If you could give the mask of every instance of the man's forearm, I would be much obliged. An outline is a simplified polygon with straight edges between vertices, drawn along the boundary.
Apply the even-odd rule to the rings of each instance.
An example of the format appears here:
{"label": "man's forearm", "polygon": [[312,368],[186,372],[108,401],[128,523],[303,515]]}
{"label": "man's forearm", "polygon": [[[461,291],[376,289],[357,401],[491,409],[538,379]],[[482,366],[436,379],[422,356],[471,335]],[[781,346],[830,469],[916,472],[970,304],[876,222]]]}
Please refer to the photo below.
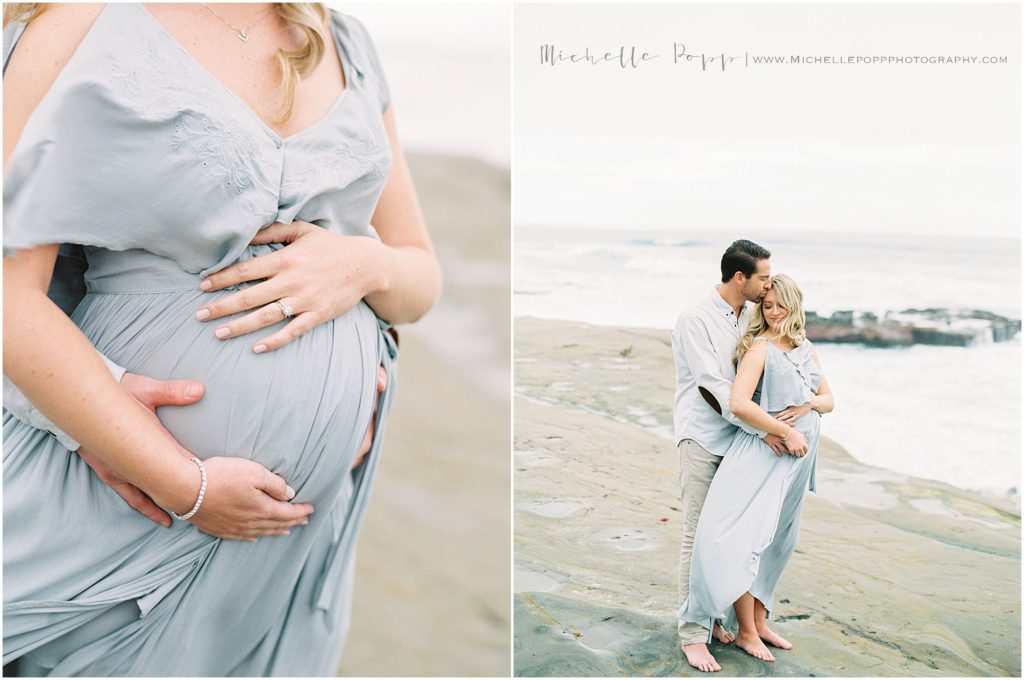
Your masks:
{"label": "man's forearm", "polygon": [[749,426],[734,416],[729,406],[732,383],[723,377],[718,358],[714,352],[710,337],[699,320],[693,317],[682,321],[673,334],[673,348],[680,348],[704,400],[730,423],[757,437],[763,437],[765,433]]}

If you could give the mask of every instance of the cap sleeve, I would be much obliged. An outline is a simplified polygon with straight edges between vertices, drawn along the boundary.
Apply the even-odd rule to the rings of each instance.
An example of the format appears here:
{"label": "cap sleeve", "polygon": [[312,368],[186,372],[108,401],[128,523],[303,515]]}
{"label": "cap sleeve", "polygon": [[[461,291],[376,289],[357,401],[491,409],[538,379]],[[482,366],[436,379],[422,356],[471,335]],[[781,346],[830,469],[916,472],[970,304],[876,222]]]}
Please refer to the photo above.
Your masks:
{"label": "cap sleeve", "polygon": [[[132,203],[130,195],[117,196],[117,188],[122,187],[127,163],[154,159],[127,159],[119,145],[127,136],[122,133],[132,121],[125,120],[124,111],[111,102],[108,89],[102,80],[103,64],[94,63],[88,45],[95,39],[91,30],[28,118],[10,158],[4,180],[4,255],[20,249],[49,244],[74,243],[122,249],[127,248],[130,225],[118,218],[118,212]],[[17,35],[5,33],[5,65]]]}
{"label": "cap sleeve", "polygon": [[16,44],[23,33],[27,25],[26,23],[11,21],[3,30],[3,72],[5,72],[11,55]]}
{"label": "cap sleeve", "polygon": [[52,88],[30,118],[11,157],[4,183],[4,254],[8,255],[17,250],[46,244],[71,243],[108,246],[116,249],[119,244],[117,234],[106,233],[97,217],[105,212],[110,224],[112,206],[107,204],[109,181],[108,167],[118,162],[101,147],[112,137],[90,97],[80,97],[77,92],[55,92]]}
{"label": "cap sleeve", "polygon": [[[209,158],[196,151],[191,141],[215,138],[217,120],[205,120],[215,128],[203,128],[191,137],[193,123],[204,124],[194,101],[206,95],[205,89],[180,88],[181,105],[167,103],[163,85],[178,87],[185,77],[177,65],[159,53],[145,34],[132,41],[109,41],[109,31],[121,29],[132,17],[104,11],[29,116],[9,160],[3,186],[4,254],[49,244],[75,244],[119,251],[140,248],[175,260],[185,271],[198,272],[229,256],[242,240],[239,224],[266,223],[275,178],[280,174],[274,164],[251,162],[260,152],[247,130],[221,139],[217,155]],[[229,191],[206,165],[208,160],[220,173],[220,161],[244,172],[232,201],[223,200]],[[182,225],[195,225],[195,213],[202,213],[204,228],[185,231]],[[168,84],[154,75],[165,72]]]}
{"label": "cap sleeve", "polygon": [[382,115],[390,107],[391,97],[389,87],[375,46],[363,23],[349,15],[344,15],[335,10],[331,10],[332,27],[339,42],[345,51],[349,61],[355,68],[363,86],[377,101]]}

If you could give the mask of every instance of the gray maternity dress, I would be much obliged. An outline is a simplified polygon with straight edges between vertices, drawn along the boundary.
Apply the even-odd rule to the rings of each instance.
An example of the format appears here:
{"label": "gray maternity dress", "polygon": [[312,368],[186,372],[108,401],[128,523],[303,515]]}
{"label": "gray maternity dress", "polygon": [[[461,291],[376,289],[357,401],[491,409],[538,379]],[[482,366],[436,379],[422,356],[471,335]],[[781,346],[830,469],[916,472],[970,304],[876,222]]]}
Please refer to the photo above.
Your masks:
{"label": "gray maternity dress", "polygon": [[[700,624],[710,631],[716,619],[722,621],[727,628],[735,630],[737,624],[732,604],[748,590],[771,612],[777,583],[796,545],[805,492],[809,487],[813,491],[821,415],[812,410],[796,421],[796,427],[807,439],[810,451],[803,457],[784,455],[779,459],[763,440],[742,430],[738,430],[715,475],[699,518],[692,554],[689,597],[678,612],[681,620]],[[773,416],[790,406],[807,403],[817,391],[823,376],[813,358],[810,340],[785,353],[762,337],[756,339],[769,345],[764,370],[752,400]]]}
{"label": "gray maternity dress", "polygon": [[[388,105],[388,91],[366,29],[350,17],[333,14],[331,27],[346,78],[346,88],[324,119],[300,132],[282,139],[184,50],[149,12],[139,4],[107,4],[28,122],[8,166],[4,187],[4,252],[45,244],[82,244],[87,259],[86,294],[71,317],[100,352],[132,372],[161,379],[194,378],[207,386],[204,398],[194,406],[160,408],[161,420],[178,441],[199,457],[249,457],[284,477],[297,492],[295,501],[315,504],[309,525],[253,543],[217,540],[184,521],[163,529],[130,508],[53,435],[4,412],[3,662],[20,659],[28,673],[62,675],[306,676],[335,674],[349,618],[354,543],[379,458],[379,435],[363,464],[350,471],[373,414],[377,365],[385,365],[391,378],[377,413],[382,430],[396,375],[396,348],[384,325],[364,303],[274,352],[258,355],[250,349],[255,336],[221,342],[194,314],[200,306],[232,291],[205,293],[197,288],[202,276],[282,246],[248,244],[261,227],[300,219],[341,234],[376,237],[369,223],[390,170],[391,154],[381,115]],[[5,62],[22,27],[5,32]]]}

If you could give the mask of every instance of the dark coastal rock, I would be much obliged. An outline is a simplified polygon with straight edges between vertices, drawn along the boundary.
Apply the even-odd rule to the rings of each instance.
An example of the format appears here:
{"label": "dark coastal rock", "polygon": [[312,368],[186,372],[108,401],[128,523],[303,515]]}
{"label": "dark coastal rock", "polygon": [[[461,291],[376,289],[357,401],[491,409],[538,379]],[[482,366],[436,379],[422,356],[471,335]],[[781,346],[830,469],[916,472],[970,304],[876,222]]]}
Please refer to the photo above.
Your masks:
{"label": "dark coastal rock", "polygon": [[874,313],[845,310],[835,311],[828,317],[821,316],[812,311],[806,312],[806,329],[808,338],[817,342],[858,343],[878,347],[893,347],[920,344],[964,347],[1011,340],[1021,331],[1021,320],[1008,318],[985,310],[957,310],[942,308],[921,309],[912,309],[887,312],[881,320]]}

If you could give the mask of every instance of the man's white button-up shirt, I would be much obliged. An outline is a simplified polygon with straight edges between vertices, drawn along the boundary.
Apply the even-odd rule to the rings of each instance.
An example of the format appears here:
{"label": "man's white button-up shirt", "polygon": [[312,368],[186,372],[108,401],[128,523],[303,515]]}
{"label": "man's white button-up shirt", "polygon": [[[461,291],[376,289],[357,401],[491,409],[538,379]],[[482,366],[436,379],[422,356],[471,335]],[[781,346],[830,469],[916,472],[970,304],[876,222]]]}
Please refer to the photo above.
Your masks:
{"label": "man's white button-up shirt", "polygon": [[[735,417],[729,409],[729,397],[735,374],[733,358],[738,340],[746,329],[751,305],[745,303],[738,317],[733,308],[720,296],[717,286],[711,294],[681,314],[672,333],[672,342],[676,372],[676,389],[673,414],[674,426],[677,444],[684,439],[693,439],[711,454],[721,457],[727,451],[737,427],[762,438],[766,433],[751,427]],[[702,389],[717,402],[721,410],[721,415],[701,396]]]}

